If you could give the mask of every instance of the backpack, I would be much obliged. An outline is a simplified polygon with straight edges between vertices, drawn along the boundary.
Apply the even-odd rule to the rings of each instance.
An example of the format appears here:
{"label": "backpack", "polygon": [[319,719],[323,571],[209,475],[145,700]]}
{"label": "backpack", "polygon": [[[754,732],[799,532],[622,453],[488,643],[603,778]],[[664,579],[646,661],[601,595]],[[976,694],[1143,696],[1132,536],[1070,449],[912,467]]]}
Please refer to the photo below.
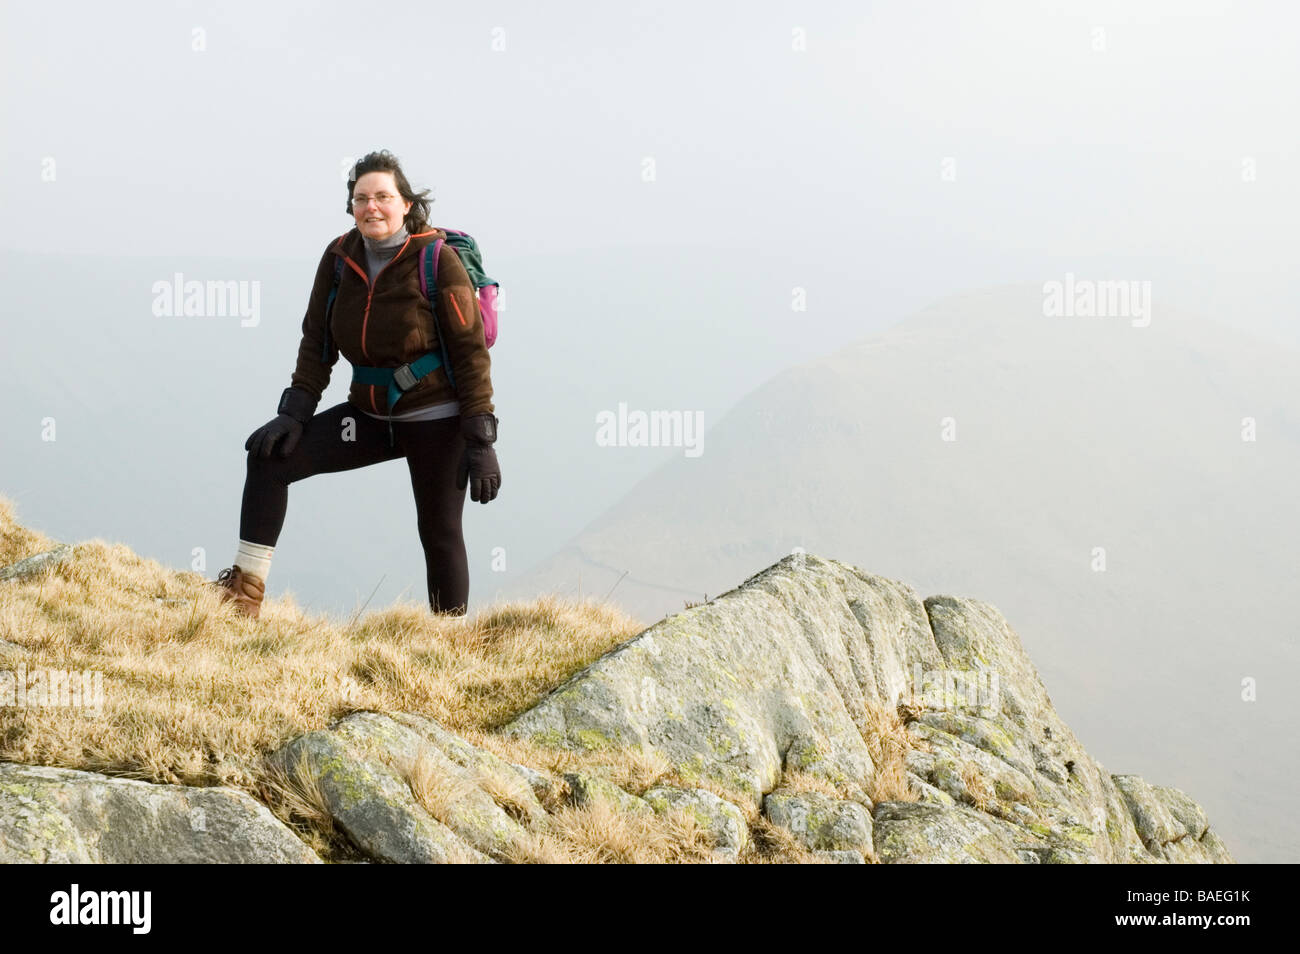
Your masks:
{"label": "backpack", "polygon": [[[497,302],[499,283],[489,278],[483,271],[481,254],[475,240],[467,232],[451,229],[442,229],[447,233],[446,243],[452,247],[458,255],[477,291],[486,347],[491,348],[496,341],[498,329],[498,315]],[[418,272],[421,290],[429,303],[440,348],[445,353],[435,300],[436,294],[436,262],[444,240],[440,239],[421,248]],[[325,326],[322,362],[328,364],[332,347],[330,328],[332,308],[343,274],[343,258],[336,255],[332,286],[326,303]],[[449,382],[454,390],[450,361],[445,361],[444,366]]]}

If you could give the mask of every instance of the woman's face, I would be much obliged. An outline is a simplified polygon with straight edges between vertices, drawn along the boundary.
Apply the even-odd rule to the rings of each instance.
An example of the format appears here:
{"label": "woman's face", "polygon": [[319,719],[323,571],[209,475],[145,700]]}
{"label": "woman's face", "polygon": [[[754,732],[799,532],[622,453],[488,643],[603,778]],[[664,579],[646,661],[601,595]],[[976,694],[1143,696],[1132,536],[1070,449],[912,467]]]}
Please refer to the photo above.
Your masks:
{"label": "woman's face", "polygon": [[385,171],[366,172],[354,183],[352,211],[358,228],[363,235],[375,240],[382,240],[392,235],[401,228],[406,214],[411,209],[411,202],[403,200],[397,187],[392,173]]}

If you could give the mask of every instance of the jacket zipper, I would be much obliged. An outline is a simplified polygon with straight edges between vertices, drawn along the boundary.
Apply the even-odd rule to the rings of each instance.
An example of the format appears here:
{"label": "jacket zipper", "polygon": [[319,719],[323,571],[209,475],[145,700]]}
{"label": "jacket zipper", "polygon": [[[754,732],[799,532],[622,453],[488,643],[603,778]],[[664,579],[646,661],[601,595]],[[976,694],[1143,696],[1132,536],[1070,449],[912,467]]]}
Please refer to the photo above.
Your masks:
{"label": "jacket zipper", "polygon": [[[385,263],[377,273],[373,282],[369,278],[368,274],[357,266],[350,257],[344,256],[349,264],[366,280],[368,288],[367,298],[363,318],[363,324],[361,334],[361,347],[363,355],[369,360],[369,356],[365,343],[365,338],[372,298],[375,285],[385,269],[400,257],[411,240],[409,235],[403,245],[390,261]],[[370,384],[368,388],[372,407],[376,413],[380,413],[375,398],[375,386]]]}
{"label": "jacket zipper", "polygon": [[[363,316],[363,325],[361,335],[361,347],[363,355],[369,360],[368,352],[365,345],[365,335],[374,287],[383,271],[400,257],[412,238],[425,236],[431,234],[435,229],[414,235],[410,235],[396,254],[377,272],[373,284],[370,280],[367,272],[359,267],[350,257],[345,254],[343,259],[366,281],[368,288],[367,300]],[[376,413],[380,413],[375,398],[375,385],[368,385],[372,407]],[[462,324],[465,319],[461,318]]]}

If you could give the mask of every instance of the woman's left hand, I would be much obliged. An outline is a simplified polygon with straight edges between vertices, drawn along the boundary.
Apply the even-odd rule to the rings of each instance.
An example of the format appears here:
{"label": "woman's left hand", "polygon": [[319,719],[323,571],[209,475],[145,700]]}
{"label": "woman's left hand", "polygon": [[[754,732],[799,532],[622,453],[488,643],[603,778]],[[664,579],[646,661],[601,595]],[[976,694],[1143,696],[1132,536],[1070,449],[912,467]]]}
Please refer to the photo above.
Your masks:
{"label": "woman's left hand", "polygon": [[462,419],[462,433],[466,441],[466,447],[459,466],[457,489],[464,490],[468,481],[471,499],[485,504],[496,497],[501,485],[501,475],[498,461],[492,446],[496,439],[498,418],[491,414],[481,414]]}

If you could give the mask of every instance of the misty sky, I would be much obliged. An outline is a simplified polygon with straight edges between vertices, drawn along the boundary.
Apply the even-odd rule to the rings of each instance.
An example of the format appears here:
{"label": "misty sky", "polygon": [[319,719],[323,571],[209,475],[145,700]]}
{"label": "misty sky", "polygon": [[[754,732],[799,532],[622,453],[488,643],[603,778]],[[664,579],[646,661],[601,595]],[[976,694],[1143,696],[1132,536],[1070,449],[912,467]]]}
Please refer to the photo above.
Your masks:
{"label": "misty sky", "polygon": [[[819,318],[827,347],[855,336],[877,295],[910,308],[966,286],[1121,265],[1183,303],[1295,340],[1280,290],[1300,245],[1292,223],[1300,187],[1294,174],[1300,63],[1293,55],[1297,12],[1287,3],[657,3],[649,5],[393,2],[379,19],[348,4],[159,3],[134,5],[132,15],[95,3],[3,5],[3,197],[11,220],[4,247],[22,250],[310,258],[348,224],[339,195],[344,160],[383,146],[402,156],[413,179],[435,189],[435,218],[480,234],[493,263],[542,249],[677,243],[737,249],[785,245],[792,271],[824,261],[860,295],[857,312]],[[40,179],[45,157],[56,161],[57,182]],[[656,182],[642,182],[643,158],[655,160]]]}
{"label": "misty sky", "polygon": [[[93,463],[106,476],[140,444],[174,451],[145,468],[162,485],[95,502],[94,515],[53,491],[52,477],[11,460],[3,486],[27,520],[56,534],[115,536],[170,564],[183,564],[194,545],[233,550],[244,437],[270,416],[290,374],[313,267],[329,239],[349,228],[342,174],[350,160],[376,147],[396,151],[416,185],[434,189],[433,222],[473,232],[506,299],[493,367],[504,479],[498,503],[466,517],[474,568],[503,546],[517,571],[544,558],[675,452],[661,448],[596,447],[596,416],[620,405],[700,413],[706,430],[747,393],[787,367],[827,354],[948,295],[1010,282],[1087,278],[1151,282],[1154,315],[1173,305],[1295,347],[1300,342],[1288,280],[1296,255],[1298,66],[1289,42],[1298,18],[1289,4],[1168,3],[714,4],[459,4],[386,4],[382,20],[343,4],[148,4],[128,19],[102,4],[0,5],[2,198],[12,226],[0,240],[9,287],[3,369],[24,416],[6,422],[20,446],[64,397],[63,420],[105,437],[105,424],[82,413],[112,407],[123,432]],[[174,275],[261,282],[259,324],[152,316],[150,286]],[[340,489],[297,485],[280,553],[319,559],[300,533],[328,535],[315,515]],[[179,515],[169,538],[144,527],[137,498],[183,486],[202,499],[202,512]],[[401,472],[362,480],[380,517],[408,527],[410,499]],[[390,549],[403,567],[419,551],[384,527],[361,590],[380,577]],[[299,574],[308,603],[329,606],[339,581]],[[49,365],[59,341],[77,342],[101,359]],[[321,408],[346,397],[347,364],[340,361]],[[144,419],[169,422],[163,437],[140,430]],[[791,310],[796,288],[808,309]]]}

